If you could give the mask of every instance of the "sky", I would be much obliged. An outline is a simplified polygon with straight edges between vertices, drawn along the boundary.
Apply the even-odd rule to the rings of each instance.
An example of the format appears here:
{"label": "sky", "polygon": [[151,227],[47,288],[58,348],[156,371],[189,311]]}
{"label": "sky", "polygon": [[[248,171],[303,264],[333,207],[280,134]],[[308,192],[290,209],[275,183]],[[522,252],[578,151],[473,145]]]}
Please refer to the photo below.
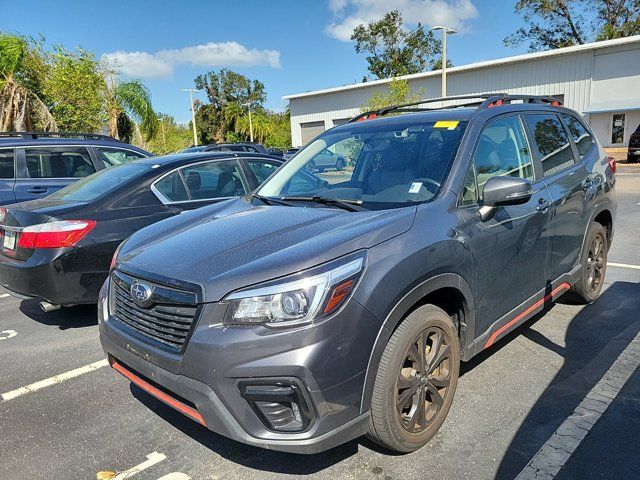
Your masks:
{"label": "sky", "polygon": [[521,18],[514,14],[515,0],[203,0],[162,1],[136,0],[92,1],[62,0],[54,1],[0,0],[0,31],[45,37],[48,44],[61,44],[68,48],[82,47],[118,65],[123,77],[140,78],[149,87],[155,110],[172,115],[179,123],[190,120],[188,95],[179,90],[194,87],[193,80],[197,75],[227,67],[264,83],[268,95],[266,107],[281,112],[287,105],[284,95],[360,82],[367,73],[365,56],[356,52],[349,38],[354,26],[381,18],[388,10],[396,8],[402,12],[407,28],[414,28],[418,21],[427,26],[443,24],[457,29],[459,33],[448,38],[448,56],[456,66],[524,53],[528,47],[511,48],[503,46],[502,39],[522,25]]}

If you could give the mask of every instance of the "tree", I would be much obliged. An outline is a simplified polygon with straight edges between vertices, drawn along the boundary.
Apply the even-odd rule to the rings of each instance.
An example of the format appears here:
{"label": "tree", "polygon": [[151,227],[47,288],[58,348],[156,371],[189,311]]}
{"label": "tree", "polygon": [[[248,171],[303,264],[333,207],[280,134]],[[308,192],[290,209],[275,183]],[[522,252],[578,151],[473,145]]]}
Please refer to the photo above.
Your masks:
{"label": "tree", "polygon": [[421,72],[435,67],[438,56],[441,52],[441,42],[435,38],[433,32],[425,30],[419,23],[415,31],[409,31],[404,28],[402,16],[398,10],[393,10],[377,21],[369,22],[367,26],[361,24],[355,28],[351,37],[355,44],[356,53],[365,53],[369,72],[379,79],[394,77]]}
{"label": "tree", "polygon": [[155,134],[158,127],[158,120],[151,102],[151,96],[146,86],[139,80],[121,81],[109,66],[105,66],[105,105],[108,119],[109,133],[112,137],[130,142],[138,124],[140,131],[146,140],[151,139]]}
{"label": "tree", "polygon": [[235,130],[236,122],[245,114],[243,104],[251,102],[254,108],[260,109],[266,99],[265,85],[257,80],[252,80],[236,72],[227,69],[223,69],[218,72],[212,71],[195,78],[195,87],[205,91],[209,100],[208,104],[199,103],[196,118],[196,125],[201,143],[221,142],[225,141],[226,132]]}
{"label": "tree", "polygon": [[406,80],[394,80],[391,81],[387,92],[374,92],[372,96],[360,107],[361,113],[378,110],[382,108],[394,105],[417,102],[421,100],[424,94],[424,89],[413,92]]}
{"label": "tree", "polygon": [[56,123],[51,113],[36,91],[31,89],[37,85],[34,75],[39,68],[46,68],[44,63],[37,57],[40,53],[37,49],[31,48],[26,38],[0,33],[0,131],[14,130],[19,131],[29,131],[33,129],[34,125],[43,130],[56,130]]}
{"label": "tree", "polygon": [[516,14],[522,15],[527,26],[519,29],[504,39],[505,46],[516,46],[529,41],[529,51],[560,48],[595,41],[640,34],[640,0],[519,0],[515,7]]}
{"label": "tree", "polygon": [[146,143],[148,150],[157,155],[163,155],[180,151],[190,146],[193,140],[190,125],[181,125],[176,123],[173,117],[165,114],[158,114],[158,128],[154,137]]}
{"label": "tree", "polygon": [[43,91],[59,129],[68,131],[85,132],[99,132],[106,120],[103,97],[105,89],[104,79],[93,53],[79,49],[73,53],[61,47],[56,47],[50,59],[50,66],[43,85]]}

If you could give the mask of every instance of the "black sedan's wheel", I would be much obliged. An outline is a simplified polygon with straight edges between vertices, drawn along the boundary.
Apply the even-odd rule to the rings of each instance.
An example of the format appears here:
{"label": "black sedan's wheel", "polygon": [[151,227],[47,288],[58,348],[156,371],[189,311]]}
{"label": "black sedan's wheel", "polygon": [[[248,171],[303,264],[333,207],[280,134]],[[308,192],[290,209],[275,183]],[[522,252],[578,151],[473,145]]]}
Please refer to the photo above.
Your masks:
{"label": "black sedan's wheel", "polygon": [[339,157],[336,163],[336,168],[339,172],[340,171],[344,170],[346,163],[344,159]]}
{"label": "black sedan's wheel", "polygon": [[432,305],[426,305],[415,310],[401,323],[392,336],[383,354],[375,381],[372,402],[369,435],[376,442],[393,451],[402,452],[414,451],[424,445],[436,434],[447,415],[452,402],[458,380],[460,357],[457,332],[450,317],[442,310]]}
{"label": "black sedan's wheel", "polygon": [[581,269],[578,280],[572,287],[567,296],[572,303],[585,304],[591,303],[597,299],[601,292],[606,272],[607,257],[609,247],[607,233],[606,229],[599,223],[593,223],[589,229],[582,255],[581,264]]}
{"label": "black sedan's wheel", "polygon": [[315,164],[312,160],[311,162],[307,163],[306,167],[308,172],[310,173],[314,173],[315,171]]}

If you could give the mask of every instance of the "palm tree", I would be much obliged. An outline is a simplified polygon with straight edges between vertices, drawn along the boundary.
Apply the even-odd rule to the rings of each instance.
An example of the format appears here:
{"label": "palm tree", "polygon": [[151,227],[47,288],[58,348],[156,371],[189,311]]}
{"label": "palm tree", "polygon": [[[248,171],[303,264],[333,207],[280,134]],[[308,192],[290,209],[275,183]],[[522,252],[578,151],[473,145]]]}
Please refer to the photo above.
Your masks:
{"label": "palm tree", "polygon": [[43,130],[56,130],[56,124],[49,110],[36,93],[32,91],[19,80],[15,75],[23,65],[28,52],[28,45],[25,39],[12,35],[0,34],[0,131],[31,131],[35,122]]}
{"label": "palm tree", "polygon": [[144,84],[140,80],[118,81],[111,71],[106,82],[106,105],[109,121],[109,135],[115,138],[130,141],[132,133],[136,130],[130,124],[135,123],[147,141],[156,134],[158,126],[158,118],[152,107],[150,93]]}

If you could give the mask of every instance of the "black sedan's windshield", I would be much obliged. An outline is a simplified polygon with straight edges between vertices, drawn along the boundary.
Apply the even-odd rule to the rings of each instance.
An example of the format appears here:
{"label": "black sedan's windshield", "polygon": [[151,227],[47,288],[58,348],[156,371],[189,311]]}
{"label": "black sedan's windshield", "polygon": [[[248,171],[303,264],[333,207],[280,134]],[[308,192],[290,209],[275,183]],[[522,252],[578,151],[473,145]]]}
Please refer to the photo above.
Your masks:
{"label": "black sedan's windshield", "polygon": [[89,202],[94,200],[103,195],[107,194],[141,174],[153,168],[151,164],[131,162],[133,163],[118,165],[98,172],[90,176],[73,183],[66,187],[52,194],[49,198],[60,200],[79,202]]}
{"label": "black sedan's windshield", "polygon": [[285,200],[290,197],[321,199],[317,204],[332,205],[326,200],[356,201],[366,209],[396,208],[415,203],[429,201],[438,193],[448,174],[466,125],[464,121],[450,120],[423,122],[409,121],[408,115],[406,120],[395,119],[390,122],[371,121],[371,124],[353,124],[327,132],[313,141],[280,169],[257,193],[264,198],[279,198]]}

